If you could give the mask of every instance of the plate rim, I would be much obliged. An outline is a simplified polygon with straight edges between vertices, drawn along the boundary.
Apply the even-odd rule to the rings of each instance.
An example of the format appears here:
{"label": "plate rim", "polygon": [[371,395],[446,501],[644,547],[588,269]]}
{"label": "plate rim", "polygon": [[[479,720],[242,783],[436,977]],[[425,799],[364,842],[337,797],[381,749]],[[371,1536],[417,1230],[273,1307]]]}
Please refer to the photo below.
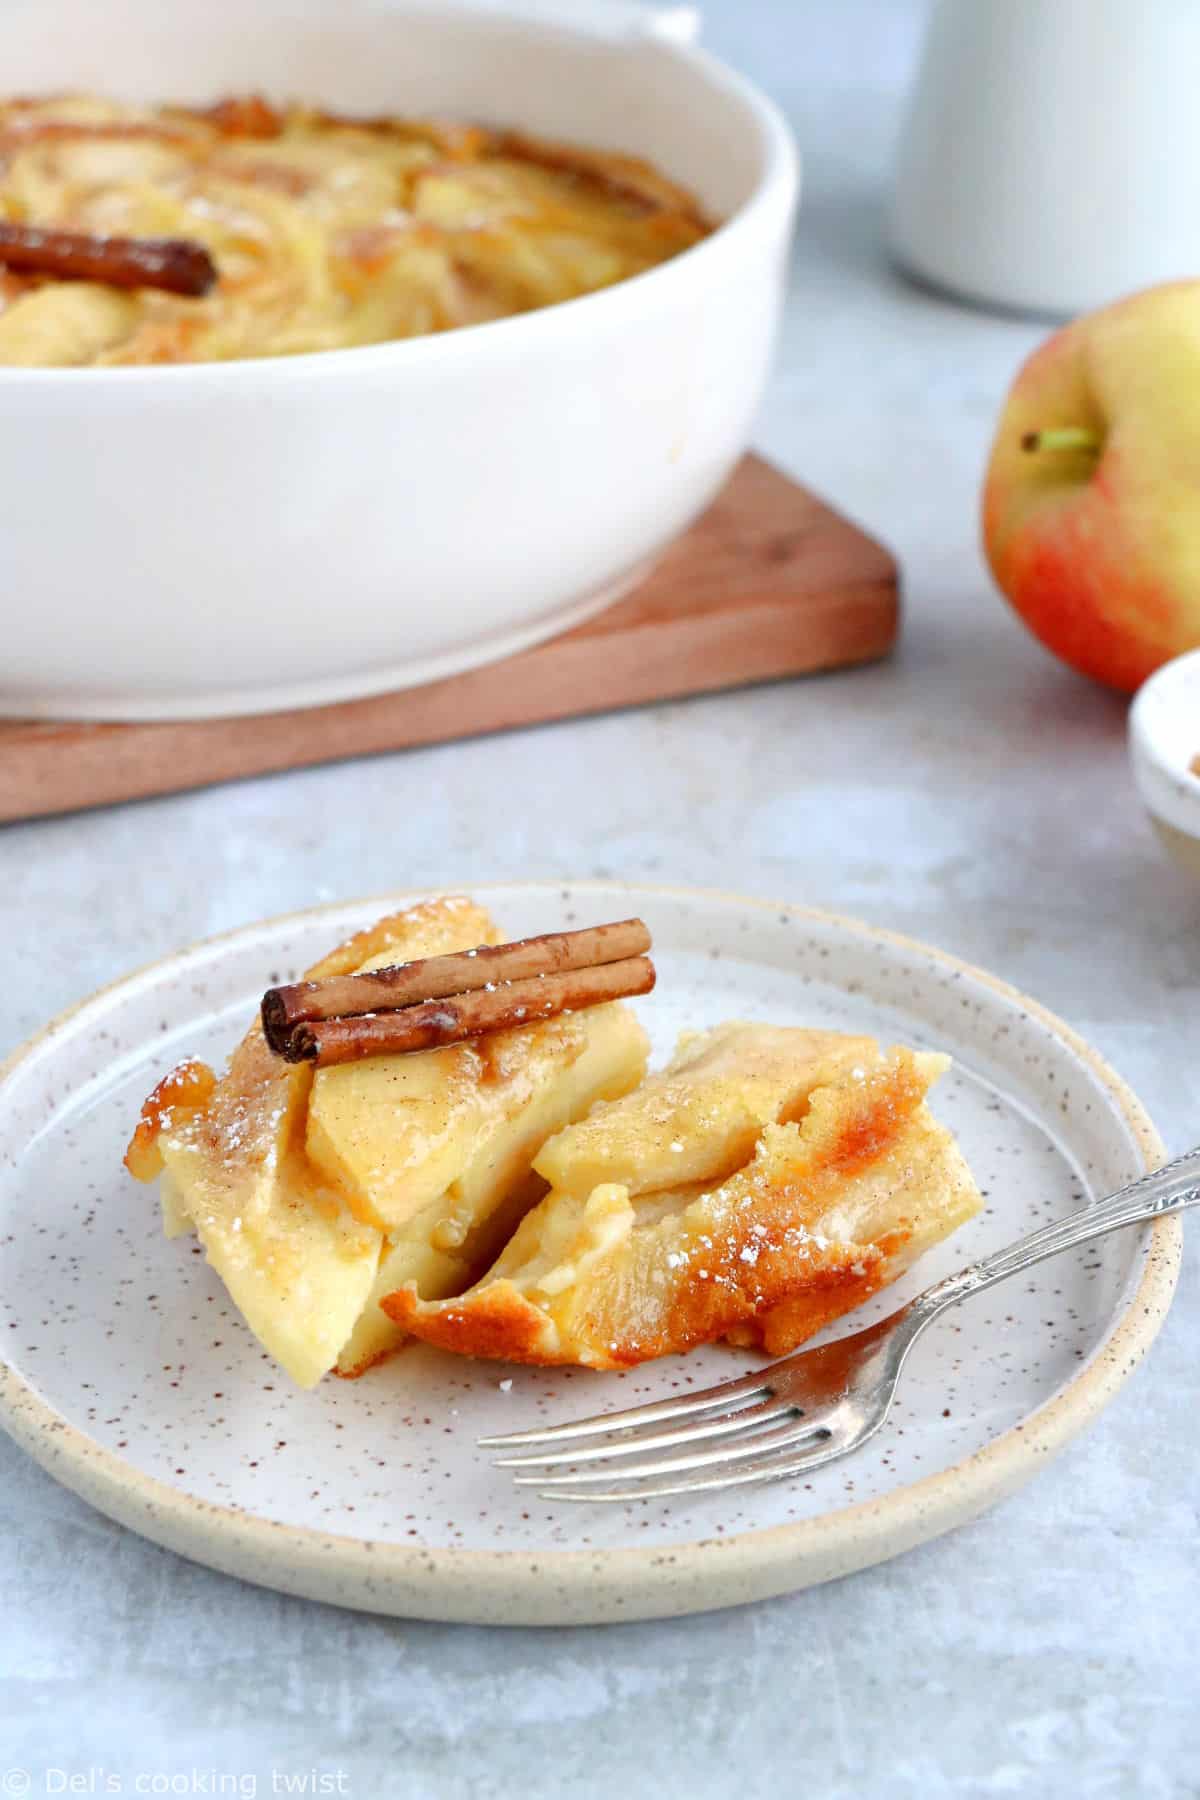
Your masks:
{"label": "plate rim", "polygon": [[[527,1625],[597,1623],[679,1616],[798,1590],[880,1562],[967,1522],[1014,1490],[1102,1411],[1148,1351],[1168,1314],[1182,1260],[1182,1221],[1170,1215],[1150,1224],[1142,1275],[1096,1355],[1051,1398],[969,1457],[885,1495],[792,1523],[657,1546],[537,1550],[467,1550],[352,1537],[276,1520],[201,1499],[141,1471],[67,1421],[0,1352],[0,1427],[50,1475],[110,1518],[185,1557],[259,1585],[360,1610],[443,1621]],[[486,894],[516,888],[562,893],[610,892],[707,901],[812,921],[921,955],[1016,1002],[1080,1057],[1123,1116],[1148,1171],[1166,1160],[1164,1144],[1139,1097],[1088,1040],[1049,1009],[997,975],[917,938],[831,910],[709,886],[565,877],[448,884],[340,899],[251,921],[192,942],[118,977],[55,1015],[0,1062],[0,1089],[37,1050],[93,1005],[200,951],[211,951],[244,935],[377,904],[382,908],[464,891]]]}

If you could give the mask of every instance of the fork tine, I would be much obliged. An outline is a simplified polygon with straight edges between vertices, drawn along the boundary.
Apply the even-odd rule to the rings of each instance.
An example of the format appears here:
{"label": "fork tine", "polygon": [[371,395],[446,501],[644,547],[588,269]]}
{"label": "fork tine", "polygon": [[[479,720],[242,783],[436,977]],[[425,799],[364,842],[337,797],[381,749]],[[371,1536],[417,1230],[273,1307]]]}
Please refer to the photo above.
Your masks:
{"label": "fork tine", "polygon": [[[828,1428],[815,1427],[806,1420],[797,1419],[792,1425],[757,1432],[732,1444],[722,1443],[712,1448],[679,1456],[665,1457],[622,1469],[621,1474],[632,1481],[659,1475],[671,1475],[718,1465],[727,1466],[731,1463],[758,1456],[763,1451],[789,1448],[806,1441],[827,1439],[830,1435]],[[574,1474],[551,1477],[556,1487],[580,1487],[611,1479],[612,1471],[607,1468],[593,1468]],[[517,1475],[514,1479],[518,1486],[537,1486],[546,1480],[545,1475]]]}
{"label": "fork tine", "polygon": [[789,1453],[746,1464],[723,1474],[697,1475],[659,1482],[649,1486],[634,1486],[600,1490],[566,1486],[565,1480],[538,1490],[538,1498],[553,1501],[624,1503],[687,1494],[715,1492],[741,1486],[760,1485],[807,1473],[858,1448],[862,1439],[845,1440],[837,1439],[800,1455]]}
{"label": "fork tine", "polygon": [[723,1414],[675,1429],[645,1434],[627,1433],[616,1442],[589,1447],[545,1450],[531,1454],[496,1458],[494,1467],[514,1469],[589,1462],[678,1446],[706,1439],[749,1430],[781,1419],[796,1412],[793,1403],[766,1401],[742,1407],[730,1414]]}
{"label": "fork tine", "polygon": [[477,1440],[480,1447],[505,1449],[546,1442],[565,1442],[575,1437],[609,1433],[657,1423],[715,1407],[727,1410],[735,1402],[744,1400],[748,1403],[760,1397],[770,1397],[773,1391],[765,1371],[682,1396],[621,1411],[598,1414],[552,1426],[507,1434],[483,1437]]}

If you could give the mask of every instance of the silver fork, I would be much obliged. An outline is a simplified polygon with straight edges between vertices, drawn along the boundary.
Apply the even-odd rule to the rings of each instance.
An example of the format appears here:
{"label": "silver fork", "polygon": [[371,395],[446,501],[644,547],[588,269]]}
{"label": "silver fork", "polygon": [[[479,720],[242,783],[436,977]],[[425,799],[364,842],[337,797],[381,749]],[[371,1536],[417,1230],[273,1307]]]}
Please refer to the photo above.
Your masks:
{"label": "silver fork", "polygon": [[711,1491],[801,1476],[858,1448],[882,1426],[888,1414],[902,1366],[919,1333],[946,1310],[1049,1257],[1120,1228],[1184,1209],[1200,1202],[1200,1151],[1199,1147],[1101,1201],[1042,1228],[939,1281],[881,1322],[827,1345],[790,1355],[755,1373],[684,1396],[549,1427],[479,1439],[481,1447],[524,1451],[535,1444],[546,1448],[496,1459],[498,1467],[517,1469],[516,1483],[538,1488],[543,1498],[607,1503]]}

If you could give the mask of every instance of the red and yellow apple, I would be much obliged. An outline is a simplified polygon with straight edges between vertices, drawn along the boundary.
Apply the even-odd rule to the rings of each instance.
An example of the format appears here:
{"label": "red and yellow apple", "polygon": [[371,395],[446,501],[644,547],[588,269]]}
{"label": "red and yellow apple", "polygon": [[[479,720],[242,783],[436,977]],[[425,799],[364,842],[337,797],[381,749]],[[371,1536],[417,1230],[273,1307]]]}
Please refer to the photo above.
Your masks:
{"label": "red and yellow apple", "polygon": [[1015,609],[1043,643],[1075,668],[1117,688],[1133,691],[1163,662],[1200,644],[1200,283],[1199,279],[1158,286],[1080,318],[1056,333],[1025,362],[1009,394],[992,448],[983,497],[983,541],[995,579]]}

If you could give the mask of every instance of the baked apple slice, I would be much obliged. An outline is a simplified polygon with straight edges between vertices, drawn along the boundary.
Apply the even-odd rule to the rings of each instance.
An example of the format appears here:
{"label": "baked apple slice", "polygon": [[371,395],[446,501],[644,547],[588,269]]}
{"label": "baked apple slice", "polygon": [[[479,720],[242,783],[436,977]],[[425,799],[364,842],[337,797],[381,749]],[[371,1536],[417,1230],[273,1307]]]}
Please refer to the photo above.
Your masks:
{"label": "baked apple slice", "polygon": [[[430,1302],[411,1284],[382,1298],[383,1309],[405,1330],[452,1351],[506,1360],[619,1368],[724,1337],[781,1355],[894,1279],[920,1254],[978,1211],[981,1198],[960,1151],[926,1106],[926,1093],[949,1059],[832,1034],[736,1025],[687,1041],[671,1067],[625,1099],[604,1107],[548,1144],[534,1166],[555,1179],[554,1188],[525,1218],[485,1278],[457,1297]],[[687,1177],[680,1183],[659,1180],[674,1165]]]}
{"label": "baked apple slice", "polygon": [[[251,1330],[300,1385],[309,1386],[331,1367],[353,1375],[400,1345],[405,1334],[377,1304],[379,1295],[408,1280],[429,1298],[458,1292],[487,1266],[545,1184],[531,1183],[530,1162],[546,1137],[584,1114],[597,1099],[625,1093],[644,1073],[647,1040],[633,1013],[615,1003],[445,1049],[321,1070],[282,1061],[268,1047],[257,1018],[219,1080],[203,1063],[183,1064],[148,1099],[125,1162],[143,1182],[160,1177],[167,1235],[193,1227]],[[361,933],[308,971],[309,980],[496,943],[499,933],[487,912],[466,899],[448,898],[417,905]]]}
{"label": "baked apple slice", "polygon": [[434,1051],[373,1059],[316,1072],[309,1112],[307,1143],[310,1161],[341,1188],[357,1216],[378,1223],[386,1241],[368,1302],[338,1358],[338,1373],[357,1375],[403,1342],[405,1333],[379,1305],[382,1296],[409,1282],[428,1299],[461,1292],[489,1265],[547,1184],[531,1173],[531,1163],[546,1139],[587,1113],[595,1102],[625,1094],[645,1071],[648,1043],[636,1016],[621,1003],[609,1004]]}

